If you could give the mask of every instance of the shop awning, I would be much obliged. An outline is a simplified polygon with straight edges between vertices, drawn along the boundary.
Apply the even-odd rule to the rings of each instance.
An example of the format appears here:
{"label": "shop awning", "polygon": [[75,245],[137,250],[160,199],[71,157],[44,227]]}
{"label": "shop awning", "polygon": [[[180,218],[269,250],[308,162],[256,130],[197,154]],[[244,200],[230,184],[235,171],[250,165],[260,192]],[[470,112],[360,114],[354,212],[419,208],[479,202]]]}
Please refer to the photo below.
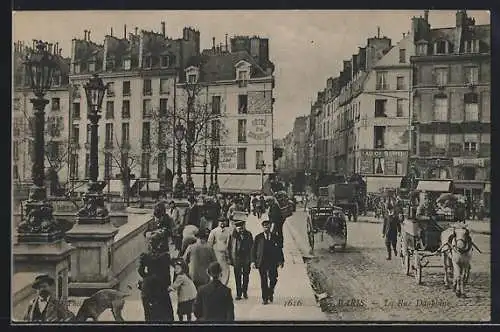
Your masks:
{"label": "shop awning", "polygon": [[[223,179],[219,175],[219,186],[221,192],[234,193],[251,193],[256,191],[260,191],[262,186],[262,180],[261,175],[255,174],[248,174],[246,175],[238,174],[225,175],[224,182],[220,181]],[[264,182],[268,179],[266,174],[264,177]]]}
{"label": "shop awning", "polygon": [[454,184],[455,189],[477,189],[482,190],[484,187],[484,183],[472,182],[459,182],[455,181]]}
{"label": "shop awning", "polygon": [[484,187],[484,192],[487,193],[491,193],[491,185],[490,183],[486,183]]}
{"label": "shop awning", "polygon": [[367,192],[370,193],[378,193],[383,188],[390,188],[395,189],[400,187],[402,177],[367,177],[366,180],[367,188]]}
{"label": "shop awning", "polygon": [[417,190],[421,191],[442,192],[450,192],[451,181],[428,180],[420,180],[417,186]]}

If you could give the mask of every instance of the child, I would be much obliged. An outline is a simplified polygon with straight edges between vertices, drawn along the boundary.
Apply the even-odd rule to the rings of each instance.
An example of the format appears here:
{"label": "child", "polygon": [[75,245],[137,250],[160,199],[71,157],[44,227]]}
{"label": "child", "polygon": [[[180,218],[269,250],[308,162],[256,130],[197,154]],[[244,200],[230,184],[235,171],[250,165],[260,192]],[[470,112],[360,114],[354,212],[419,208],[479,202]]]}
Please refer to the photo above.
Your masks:
{"label": "child", "polygon": [[183,321],[184,315],[188,316],[187,317],[187,321],[191,321],[192,317],[192,311],[193,303],[196,297],[197,293],[196,287],[193,282],[186,273],[187,267],[183,260],[177,260],[174,266],[175,275],[173,284],[169,288],[170,291],[177,291],[177,299],[178,303],[177,308],[177,313],[179,317],[179,321]]}

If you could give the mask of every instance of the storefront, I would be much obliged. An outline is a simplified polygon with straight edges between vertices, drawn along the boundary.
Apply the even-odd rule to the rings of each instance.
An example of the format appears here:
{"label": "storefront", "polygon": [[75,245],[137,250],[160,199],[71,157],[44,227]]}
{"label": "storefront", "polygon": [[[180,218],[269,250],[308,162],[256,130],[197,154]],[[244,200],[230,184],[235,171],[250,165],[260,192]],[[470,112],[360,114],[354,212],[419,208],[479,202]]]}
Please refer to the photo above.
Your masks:
{"label": "storefront", "polygon": [[370,176],[366,176],[364,180],[366,181],[366,187],[367,193],[378,193],[384,188],[388,188],[395,189],[400,188],[402,177],[396,176],[388,176],[382,177]]}

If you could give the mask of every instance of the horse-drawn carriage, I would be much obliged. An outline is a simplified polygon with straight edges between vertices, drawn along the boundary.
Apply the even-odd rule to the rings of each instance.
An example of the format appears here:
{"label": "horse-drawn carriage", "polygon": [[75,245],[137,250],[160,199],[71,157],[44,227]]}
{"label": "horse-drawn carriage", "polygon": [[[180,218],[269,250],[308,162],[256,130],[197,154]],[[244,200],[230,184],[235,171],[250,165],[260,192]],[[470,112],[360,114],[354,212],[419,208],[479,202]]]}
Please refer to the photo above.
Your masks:
{"label": "horse-drawn carriage", "polygon": [[307,236],[311,250],[314,250],[316,235],[319,235],[320,241],[324,241],[325,233],[334,241],[330,249],[334,249],[335,245],[339,245],[343,250],[346,246],[347,240],[347,218],[342,208],[334,205],[329,199],[327,195],[321,195],[321,191],[320,194],[315,202],[311,202],[311,206],[307,209],[306,226]]}

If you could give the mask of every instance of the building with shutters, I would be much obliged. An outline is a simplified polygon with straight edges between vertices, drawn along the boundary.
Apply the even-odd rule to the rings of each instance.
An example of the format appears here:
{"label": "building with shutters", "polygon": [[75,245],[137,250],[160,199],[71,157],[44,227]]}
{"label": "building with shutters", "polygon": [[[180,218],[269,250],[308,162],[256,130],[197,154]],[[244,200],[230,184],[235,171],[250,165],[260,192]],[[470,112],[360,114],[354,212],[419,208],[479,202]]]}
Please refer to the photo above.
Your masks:
{"label": "building with shutters", "polygon": [[[45,97],[49,102],[45,109],[45,146],[46,158],[45,162],[47,189],[50,194],[54,187],[57,182],[63,186],[68,180],[69,173],[67,165],[68,155],[70,147],[68,143],[69,111],[69,92],[68,87],[69,59],[62,56],[62,50],[58,47],[58,43],[48,45],[55,53],[58,66],[54,73],[51,89],[46,93]],[[13,48],[13,66],[14,72],[13,79],[12,122],[12,178],[15,184],[31,184],[33,137],[33,107],[30,100],[34,95],[29,84],[29,77],[23,63],[28,51],[32,47],[20,42],[15,42]]]}
{"label": "building with shutters", "polygon": [[[260,190],[263,182],[267,182],[268,175],[274,173],[273,158],[273,113],[274,65],[269,59],[268,38],[237,36],[231,38],[229,47],[226,35],[226,43],[217,45],[214,37],[212,48],[204,50],[200,55],[191,58],[177,86],[179,104],[181,108],[187,108],[186,85],[199,85],[199,92],[196,97],[198,103],[207,107],[214,114],[219,114],[220,118],[212,118],[207,127],[208,132],[219,134],[207,135],[211,137],[197,145],[193,154],[192,178],[196,188],[200,189],[203,185],[203,162],[204,158],[210,164],[210,150],[217,151],[218,159],[218,184],[222,192],[251,192]],[[262,160],[265,165],[264,170],[260,167]],[[206,181],[208,187],[210,183],[208,175]],[[207,173],[211,172],[208,166]]]}
{"label": "building with shutters", "polygon": [[410,58],[413,69],[413,114],[412,119],[413,137],[410,161],[411,172],[417,177],[424,179],[448,179],[453,180],[455,191],[476,199],[480,198],[484,192],[490,192],[490,146],[491,121],[490,98],[491,60],[490,25],[476,25],[474,19],[468,16],[465,10],[457,10],[456,15],[456,26],[432,29],[427,13],[422,17],[413,17],[412,22],[412,33],[416,47],[416,55]]}

